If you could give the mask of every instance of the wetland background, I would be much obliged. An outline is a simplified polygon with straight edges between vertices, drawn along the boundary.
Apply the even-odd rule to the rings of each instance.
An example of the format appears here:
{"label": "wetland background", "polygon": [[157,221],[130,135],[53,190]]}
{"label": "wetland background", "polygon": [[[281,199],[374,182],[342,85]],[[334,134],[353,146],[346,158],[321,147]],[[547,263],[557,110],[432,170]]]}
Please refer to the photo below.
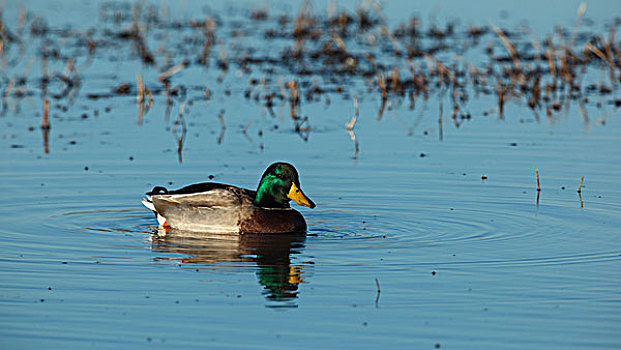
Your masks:
{"label": "wetland background", "polygon": [[[620,96],[619,6],[616,1],[569,2],[565,1],[504,3],[487,1],[399,2],[250,2],[230,5],[226,2],[148,2],[44,1],[3,1],[0,31],[1,215],[0,224],[0,344],[3,349],[34,348],[204,347],[223,348],[437,348],[450,349],[543,348],[619,348],[621,344],[621,217]],[[158,233],[155,219],[138,201],[154,185],[177,187],[209,179],[254,188],[267,164],[277,160],[291,161],[299,169],[304,190],[318,205],[314,210],[300,209],[310,227],[307,235],[263,236],[211,236],[182,232]],[[541,191],[537,191],[536,168],[539,172]]]}

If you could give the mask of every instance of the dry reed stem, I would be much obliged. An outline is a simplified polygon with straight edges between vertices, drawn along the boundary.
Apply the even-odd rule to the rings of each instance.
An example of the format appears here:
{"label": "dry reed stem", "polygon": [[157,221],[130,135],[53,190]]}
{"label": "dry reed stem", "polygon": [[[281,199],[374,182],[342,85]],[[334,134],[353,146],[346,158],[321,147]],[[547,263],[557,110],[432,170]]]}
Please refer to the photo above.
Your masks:
{"label": "dry reed stem", "polygon": [[5,89],[4,94],[5,97],[7,97],[10,95],[11,91],[13,88],[16,82],[16,77],[13,77],[9,82],[9,83]]}
{"label": "dry reed stem", "polygon": [[390,41],[393,47],[393,51],[395,56],[399,56],[401,55],[401,51],[399,48],[399,43],[386,26],[382,26],[380,29],[380,34],[386,36]]}
{"label": "dry reed stem", "polygon": [[520,70],[520,68],[519,59],[515,48],[511,43],[504,33],[496,26],[492,24],[491,26],[493,30],[501,40],[503,44],[509,53],[510,55],[516,70]]}
{"label": "dry reed stem", "polygon": [[224,119],[224,110],[221,110],[218,115],[218,117],[221,127],[221,129],[226,129],[226,127]]}
{"label": "dry reed stem", "polygon": [[359,115],[359,111],[357,94],[354,94],[353,98],[354,102],[354,107],[355,113],[350,122],[345,125],[347,130],[349,131],[353,130],[356,122]]}
{"label": "dry reed stem", "polygon": [[553,48],[548,48],[547,54],[548,62],[550,70],[550,75],[551,75],[553,80],[556,80],[556,68],[554,60],[554,53],[552,49]]}
{"label": "dry reed stem", "polygon": [[42,72],[44,77],[48,77],[49,75],[48,60],[46,55],[42,55],[41,58]]}
{"label": "dry reed stem", "polygon": [[381,95],[383,100],[386,100],[387,98],[387,93],[385,83],[383,76],[379,73],[377,73],[378,84],[380,89]]}
{"label": "dry reed stem", "polygon": [[478,72],[474,64],[470,63],[468,66],[468,68],[471,84],[473,87],[478,84],[477,83]]}
{"label": "dry reed stem", "polygon": [[154,98],[152,92],[149,90],[151,89],[145,89],[145,92],[147,96],[147,107],[149,110],[152,106],[154,102]]}
{"label": "dry reed stem", "polygon": [[41,128],[44,129],[50,129],[49,114],[49,99],[46,98],[44,101],[44,110],[41,122]]}
{"label": "dry reed stem", "polygon": [[569,47],[573,47],[577,36],[578,28],[585,13],[587,8],[587,5],[585,1],[584,1],[580,3],[580,4],[577,11],[577,17],[571,37],[569,45]]}
{"label": "dry reed stem", "polygon": [[141,74],[136,74],[137,84],[137,100],[139,104],[143,103],[145,95],[145,89],[143,81]]}
{"label": "dry reed stem", "polygon": [[299,91],[298,82],[296,81],[290,81],[286,84],[289,89],[290,93],[290,117],[294,120],[296,121],[296,126],[297,124],[297,119],[301,118],[296,114],[297,105],[298,107],[299,103]]}
{"label": "dry reed stem", "polygon": [[534,57],[537,68],[538,67],[540,63],[540,56],[541,47],[539,42],[537,38],[533,35],[531,35],[531,38],[534,51]]}
{"label": "dry reed stem", "polygon": [[220,144],[222,143],[225,133],[226,127],[224,119],[224,115],[225,111],[224,110],[220,110],[218,117],[220,122],[221,128],[220,133],[217,140],[217,143]]}
{"label": "dry reed stem", "polygon": [[161,74],[160,74],[158,79],[162,82],[166,80],[183,69],[187,66],[187,61],[186,63],[185,61],[181,63],[172,67],[165,72]]}
{"label": "dry reed stem", "polygon": [[620,61],[621,59],[621,51],[620,51],[615,38],[616,32],[614,27],[611,27],[608,41],[615,53],[615,54]]}
{"label": "dry reed stem", "polygon": [[442,141],[443,141],[443,104],[442,100],[440,100],[439,107],[439,116],[438,120],[439,128],[439,140]]}
{"label": "dry reed stem", "polygon": [[502,118],[504,113],[504,105],[505,101],[504,90],[504,85],[500,82],[497,83],[498,104],[499,114],[499,118]]}
{"label": "dry reed stem", "polygon": [[579,186],[577,190],[578,193],[581,193],[581,188],[583,183],[584,177],[585,176],[582,176],[580,182]]}
{"label": "dry reed stem", "polygon": [[569,50],[566,46],[564,50],[565,54],[566,55],[561,55],[560,58],[561,62],[560,69],[560,75],[561,79],[567,82],[571,82],[571,76],[568,59],[568,52]]}
{"label": "dry reed stem", "polygon": [[608,63],[609,61],[614,68],[614,56],[612,50],[612,45],[610,41],[609,40],[606,46],[605,45],[606,52],[608,59]]}
{"label": "dry reed stem", "polygon": [[596,55],[602,60],[607,63],[612,67],[610,68],[614,68],[614,63],[610,61],[608,57],[600,50],[592,45],[591,43],[587,42],[585,45],[585,50],[588,50],[592,52]]}
{"label": "dry reed stem", "polygon": [[254,120],[255,119],[250,119],[249,121],[243,129],[242,128],[242,133],[245,134],[247,133],[247,131],[252,124],[253,124]]}
{"label": "dry reed stem", "polygon": [[63,75],[66,77],[68,77],[70,73],[74,71],[74,60],[73,58],[69,58],[67,61]]}
{"label": "dry reed stem", "polygon": [[538,192],[541,191],[539,176],[539,173],[537,168],[536,171],[536,176],[537,186],[537,190]]}
{"label": "dry reed stem", "polygon": [[177,140],[177,146],[178,162],[181,164],[183,161],[183,146],[186,134],[187,134],[187,129],[184,117],[185,107],[185,102],[181,102],[179,109],[179,113],[177,119],[174,124],[173,130],[172,131],[175,136]]}
{"label": "dry reed stem", "polygon": [[392,77],[391,86],[392,91],[397,91],[399,86],[399,76],[400,74],[398,68],[395,68],[393,71]]}
{"label": "dry reed stem", "polygon": [[428,71],[432,77],[436,71],[440,81],[443,82],[444,76],[448,77],[450,81],[456,81],[456,78],[452,72],[443,63],[436,59],[432,56],[426,53],[423,55],[426,59]]}

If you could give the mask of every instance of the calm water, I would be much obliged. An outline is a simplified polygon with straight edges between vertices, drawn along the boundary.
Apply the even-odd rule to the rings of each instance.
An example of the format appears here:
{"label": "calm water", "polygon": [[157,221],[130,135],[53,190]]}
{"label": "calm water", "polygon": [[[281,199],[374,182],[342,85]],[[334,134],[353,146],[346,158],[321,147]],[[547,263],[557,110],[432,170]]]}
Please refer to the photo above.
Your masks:
{"label": "calm water", "polygon": [[[618,349],[621,345],[621,168],[621,113],[613,102],[620,94],[590,96],[584,119],[576,102],[549,118],[543,112],[538,120],[525,104],[508,101],[502,119],[497,116],[495,96],[481,96],[469,102],[470,119],[454,125],[447,102],[441,141],[438,128],[438,95],[409,109],[409,101],[393,101],[378,121],[379,99],[360,81],[342,82],[360,92],[360,115],[355,130],[359,153],[344,126],[353,114],[352,95],[329,94],[330,101],[302,102],[302,116],[308,116],[312,131],[303,137],[294,131],[285,102],[276,102],[273,117],[261,104],[243,97],[248,78],[232,67],[222,83],[217,83],[218,70],[192,66],[173,79],[187,84],[189,99],[201,95],[200,82],[212,89],[212,99],[185,105],[183,121],[187,129],[179,159],[179,101],[175,100],[168,118],[163,96],[156,95],[154,105],[138,124],[135,94],[87,100],[86,93],[106,93],[123,81],[134,83],[136,72],[144,73],[147,86],[157,87],[158,70],[145,67],[135,57],[125,63],[105,58],[113,54],[101,48],[96,62],[82,70],[83,86],[73,102],[53,99],[47,155],[39,124],[43,107],[39,94],[4,101],[7,109],[0,119],[0,188],[4,196],[0,208],[0,348],[4,349],[45,348],[305,348],[536,349]],[[214,180],[254,188],[267,164],[277,160],[291,161],[300,171],[302,188],[317,204],[317,209],[300,208],[309,226],[308,235],[207,235],[188,232],[157,232],[155,217],[139,203],[142,194],[160,183],[173,188],[215,176]],[[85,18],[97,16],[98,4],[86,2],[73,8],[64,2],[54,2],[81,14],[82,19],[58,17],[58,9],[31,1],[23,5],[48,19],[51,26],[68,23],[89,28]],[[594,31],[606,33],[615,4],[596,1],[586,13]],[[492,6],[488,17],[513,26],[537,8],[531,3],[528,13],[512,8],[508,19]],[[423,18],[453,16],[452,1],[443,7],[418,9]],[[557,23],[573,26],[576,3],[559,10]],[[22,73],[33,51],[1,80],[3,91],[13,75]],[[3,17],[14,28],[18,6],[10,2]],[[544,11],[528,22],[549,34]],[[400,20],[398,3],[388,3],[386,14]],[[197,5],[190,2],[179,12],[188,18]],[[481,20],[482,13],[472,10],[462,21]],[[606,81],[606,69],[586,78]],[[40,78],[40,62],[36,60],[30,75]],[[542,191],[536,192],[535,169],[539,169]],[[226,127],[223,133],[218,115],[223,108]],[[240,15],[223,9],[222,17]],[[583,175],[582,194],[575,192]]]}

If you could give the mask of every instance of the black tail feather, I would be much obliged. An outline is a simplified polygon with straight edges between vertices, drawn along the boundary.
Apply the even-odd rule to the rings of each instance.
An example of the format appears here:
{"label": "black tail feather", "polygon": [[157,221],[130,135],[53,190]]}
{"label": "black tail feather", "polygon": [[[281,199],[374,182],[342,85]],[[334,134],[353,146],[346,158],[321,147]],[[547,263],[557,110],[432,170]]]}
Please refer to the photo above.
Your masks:
{"label": "black tail feather", "polygon": [[151,191],[146,193],[146,195],[153,195],[168,194],[169,192],[165,187],[161,186],[155,186]]}

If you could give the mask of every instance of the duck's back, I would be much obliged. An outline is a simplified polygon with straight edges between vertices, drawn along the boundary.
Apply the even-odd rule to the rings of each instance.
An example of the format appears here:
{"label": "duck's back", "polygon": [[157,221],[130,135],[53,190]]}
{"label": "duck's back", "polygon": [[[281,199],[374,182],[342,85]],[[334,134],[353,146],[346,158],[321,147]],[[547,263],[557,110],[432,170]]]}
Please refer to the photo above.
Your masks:
{"label": "duck's back", "polygon": [[156,187],[149,193],[156,212],[165,218],[169,226],[183,230],[209,232],[239,232],[239,223],[243,208],[248,205],[252,205],[255,193],[249,190],[225,184],[210,182],[188,185],[178,190],[169,191],[162,187]]}

